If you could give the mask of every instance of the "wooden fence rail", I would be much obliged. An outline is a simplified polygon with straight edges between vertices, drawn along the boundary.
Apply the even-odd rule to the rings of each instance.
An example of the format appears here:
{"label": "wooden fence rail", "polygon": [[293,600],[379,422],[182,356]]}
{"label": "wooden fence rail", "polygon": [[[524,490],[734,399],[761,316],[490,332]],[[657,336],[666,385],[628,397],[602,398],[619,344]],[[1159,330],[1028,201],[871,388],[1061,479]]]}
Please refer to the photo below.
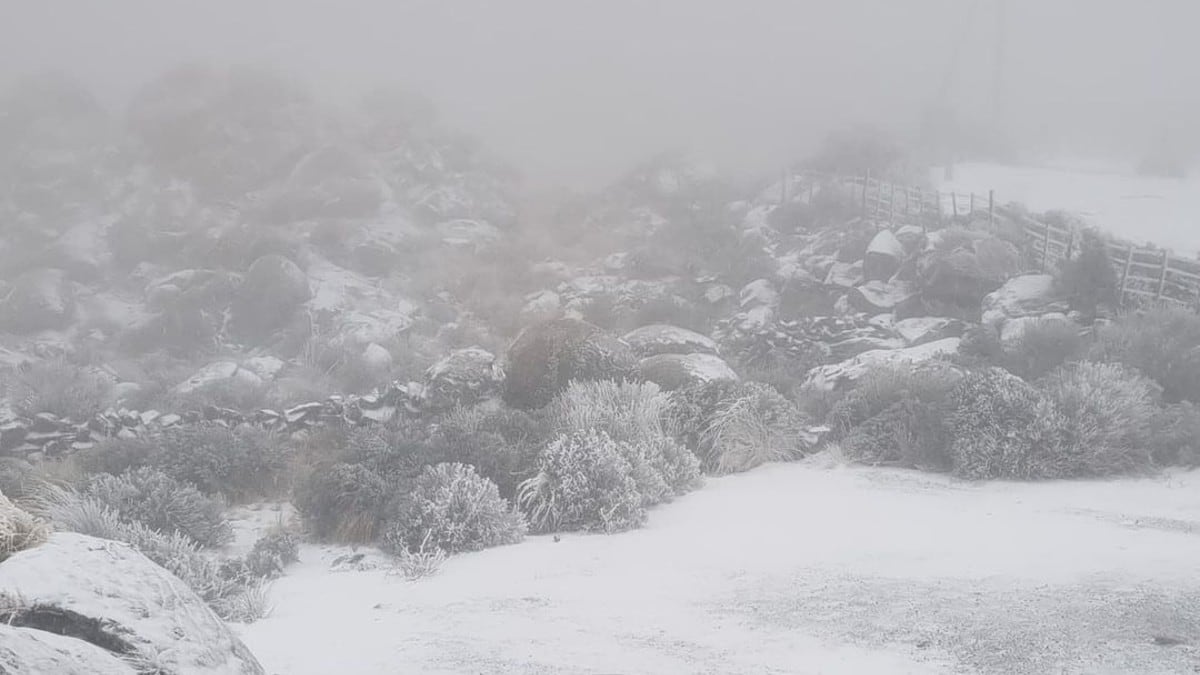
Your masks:
{"label": "wooden fence rail", "polygon": [[[863,216],[881,226],[892,228],[915,224],[926,230],[935,230],[954,224],[985,219],[992,230],[1005,223],[1020,235],[1033,266],[1031,271],[1052,272],[1078,252],[1082,235],[1079,227],[1045,222],[1034,218],[1012,205],[1002,206],[996,202],[993,190],[987,194],[946,192],[879,180],[870,176],[850,176],[807,171],[784,174],[781,200],[788,201],[790,195],[806,195],[811,203],[816,190],[825,185],[837,185],[853,196]],[[1170,251],[1152,246],[1142,246],[1106,235],[1109,256],[1118,275],[1121,305],[1163,301],[1200,308],[1200,259],[1177,256]]]}

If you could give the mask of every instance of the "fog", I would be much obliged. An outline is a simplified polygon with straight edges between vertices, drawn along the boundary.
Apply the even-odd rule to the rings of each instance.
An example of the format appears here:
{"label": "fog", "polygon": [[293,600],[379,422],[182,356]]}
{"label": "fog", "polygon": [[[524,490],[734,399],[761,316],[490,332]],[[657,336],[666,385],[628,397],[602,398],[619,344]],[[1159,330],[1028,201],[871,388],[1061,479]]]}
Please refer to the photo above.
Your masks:
{"label": "fog", "polygon": [[[643,157],[668,147],[687,147],[740,171],[765,171],[806,151],[830,129],[855,124],[873,124],[906,139],[916,132],[924,109],[942,103],[973,124],[993,123],[1024,152],[1136,156],[1165,129],[1178,142],[1195,144],[1200,106],[1200,46],[1187,35],[1200,23],[1200,3],[1184,0],[757,0],[463,0],[340,1],[328,0],[122,0],[111,2],[5,0],[0,9],[0,80],[51,70],[72,74],[113,105],[121,105],[138,86],[171,66],[185,62],[266,64],[300,78],[325,98],[349,97],[377,84],[399,84],[426,93],[449,124],[472,131],[537,183],[583,185],[605,180]],[[994,67],[999,42],[1003,68]]]}

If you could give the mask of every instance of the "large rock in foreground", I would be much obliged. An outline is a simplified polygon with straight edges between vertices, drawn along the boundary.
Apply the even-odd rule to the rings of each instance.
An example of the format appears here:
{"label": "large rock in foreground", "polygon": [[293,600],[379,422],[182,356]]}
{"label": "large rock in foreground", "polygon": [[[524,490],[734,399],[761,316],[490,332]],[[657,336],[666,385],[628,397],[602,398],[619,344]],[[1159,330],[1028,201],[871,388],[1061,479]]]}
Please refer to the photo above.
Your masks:
{"label": "large rock in foreground", "polygon": [[995,291],[984,297],[982,304],[982,323],[999,331],[1003,329],[1005,323],[1009,320],[1055,312],[1066,312],[1068,307],[1066,302],[1056,293],[1054,276],[1047,274],[1031,274],[1013,277]]}
{"label": "large rock in foreground", "polygon": [[133,667],[107,651],[82,640],[34,629],[18,628],[0,623],[0,675],[139,675]]}
{"label": "large rock in foreground", "polygon": [[[15,554],[0,565],[0,594],[16,601],[0,609],[0,622],[16,627],[53,633],[89,643],[119,657],[154,659],[155,672],[167,675],[264,675],[265,671],[249,651],[190,587],[125,544],[72,533],[54,533],[44,545]],[[92,652],[81,646],[79,654]]]}
{"label": "large rock in foreground", "polygon": [[504,380],[504,372],[495,356],[478,346],[454,351],[434,364],[426,371],[424,388],[427,404],[431,409],[440,410],[461,406],[470,406],[499,393]]}
{"label": "large rock in foreground", "polygon": [[721,380],[739,380],[736,372],[720,357],[710,354],[660,354],[642,360],[637,367],[638,378],[658,384],[663,390],[674,390]]}
{"label": "large rock in foreground", "polygon": [[531,326],[523,331],[508,351],[504,391],[504,400],[515,407],[534,408],[544,406],[573,380],[586,380],[623,379],[632,374],[637,362],[629,345],[595,325],[578,319],[564,318]]}

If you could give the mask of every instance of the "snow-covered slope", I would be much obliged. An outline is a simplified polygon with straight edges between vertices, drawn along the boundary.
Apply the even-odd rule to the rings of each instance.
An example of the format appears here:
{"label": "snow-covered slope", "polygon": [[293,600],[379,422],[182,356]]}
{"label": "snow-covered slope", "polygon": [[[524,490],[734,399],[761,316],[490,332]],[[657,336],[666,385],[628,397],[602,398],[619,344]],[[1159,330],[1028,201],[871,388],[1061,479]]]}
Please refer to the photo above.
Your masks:
{"label": "snow-covered slope", "polygon": [[1172,249],[1183,256],[1200,252],[1200,176],[1178,179],[1141,176],[1114,168],[1025,167],[980,163],[955,164],[952,179],[947,179],[942,168],[932,170],[931,176],[940,191],[985,194],[991,189],[1000,203],[1019,202],[1035,211],[1062,210],[1073,212],[1118,236],[1139,243],[1149,242]]}
{"label": "snow-covered slope", "polygon": [[437,576],[410,583],[381,571],[330,572],[330,562],[345,549],[309,547],[302,551],[302,563],[272,587],[273,616],[240,630],[244,639],[270,672],[298,675],[333,673],[910,673],[1183,672],[1200,662],[1195,646],[1157,644],[1200,639],[1200,581],[1194,573],[1200,550],[1200,473],[1100,482],[965,484],[945,477],[890,470],[841,467],[820,455],[804,463],[772,466],[751,473],[711,480],[707,488],[653,512],[646,529],[613,536],[536,537],[522,544],[452,558]]}

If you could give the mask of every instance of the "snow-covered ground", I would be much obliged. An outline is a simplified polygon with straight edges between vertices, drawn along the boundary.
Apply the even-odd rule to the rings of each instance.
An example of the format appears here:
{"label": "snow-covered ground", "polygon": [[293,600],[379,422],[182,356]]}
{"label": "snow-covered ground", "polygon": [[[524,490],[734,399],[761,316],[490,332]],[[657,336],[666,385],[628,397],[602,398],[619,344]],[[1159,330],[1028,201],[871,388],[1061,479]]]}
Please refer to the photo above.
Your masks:
{"label": "snow-covered ground", "polygon": [[1172,249],[1180,255],[1190,255],[1200,252],[1200,174],[1181,179],[1147,177],[1116,167],[1073,165],[1038,167],[1022,167],[983,163],[963,163],[954,166],[952,179],[947,180],[943,168],[931,170],[932,180],[940,191],[985,194],[992,188],[999,203],[1020,202],[1035,211],[1062,210],[1074,212],[1118,236],[1139,243],[1149,242]]}
{"label": "snow-covered ground", "polygon": [[772,466],[716,480],[676,503],[653,510],[647,528],[623,534],[529,538],[525,543],[451,558],[435,577],[410,582],[381,570],[331,572],[329,563],[346,549],[305,547],[301,562],[272,587],[273,614],[239,631],[271,674],[509,673],[1179,673],[1200,670],[1200,471],[1102,482],[965,484],[939,475],[845,466],[820,455],[803,463]]}

